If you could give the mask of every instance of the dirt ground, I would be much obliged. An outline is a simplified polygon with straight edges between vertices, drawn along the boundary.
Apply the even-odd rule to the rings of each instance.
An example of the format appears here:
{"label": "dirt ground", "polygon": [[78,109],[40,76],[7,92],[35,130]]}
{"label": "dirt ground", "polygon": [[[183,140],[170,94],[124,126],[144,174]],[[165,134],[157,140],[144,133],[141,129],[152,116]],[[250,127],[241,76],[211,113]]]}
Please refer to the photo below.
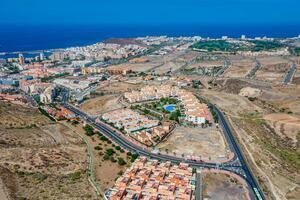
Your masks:
{"label": "dirt ground", "polygon": [[[120,176],[120,172],[124,172],[125,171],[127,167],[129,167],[131,163],[129,158],[127,157],[126,152],[122,153],[120,151],[116,150],[116,154],[114,156],[115,160],[119,157],[121,157],[125,160],[127,164],[123,166],[120,166],[117,162],[113,162],[110,160],[103,160],[103,155],[106,149],[115,149],[116,144],[111,143],[106,141],[102,141],[100,140],[98,135],[94,135],[90,137],[86,136],[86,138],[87,140],[91,145],[93,149],[94,158],[95,174],[97,180],[99,184],[102,191],[105,191],[114,185],[116,179]],[[84,131],[82,127],[82,123],[79,124],[74,126],[72,125],[74,129],[74,130],[84,136],[85,136],[85,135]],[[101,149],[97,150],[94,148],[98,145]]]}
{"label": "dirt ground", "polygon": [[81,109],[91,115],[99,115],[109,111],[121,108],[122,106],[118,101],[119,95],[104,95],[106,96],[102,96],[90,99],[86,101],[82,104],[80,106]]}
{"label": "dirt ground", "polygon": [[239,59],[234,58],[230,60],[231,64],[230,63],[230,68],[224,73],[224,77],[228,77],[233,78],[242,77],[242,78],[246,76],[249,71],[253,68],[255,64],[253,60],[248,58],[242,59],[241,60]]}
{"label": "dirt ground", "polygon": [[230,177],[229,175],[218,173],[204,173],[202,178],[203,182],[203,199],[210,200],[247,200],[247,189],[233,177]]}
{"label": "dirt ground", "polygon": [[300,116],[292,115],[281,113],[272,113],[274,114],[269,114],[264,116],[264,119],[268,122],[271,127],[275,129],[276,133],[283,139],[290,139],[292,143],[292,146],[296,148],[297,146],[298,138],[296,138],[300,136]]}
{"label": "dirt ground", "polygon": [[245,97],[239,95],[233,94],[228,94],[228,93],[211,90],[201,90],[200,95],[201,95],[207,98],[213,103],[220,106],[221,109],[227,113],[233,115],[237,115],[240,113],[247,111],[253,111],[257,110],[257,112],[262,112],[262,109],[251,102]]}
{"label": "dirt ground", "polygon": [[214,127],[200,128],[178,127],[174,131],[168,139],[158,145],[157,148],[161,149],[162,152],[174,153],[175,152],[177,156],[182,154],[187,155],[198,156],[205,160],[210,160],[214,162],[224,160],[224,156],[226,158],[227,146],[222,134],[218,129]]}
{"label": "dirt ground", "polygon": [[109,94],[123,94],[123,93],[128,91],[137,90],[143,87],[143,84],[134,84],[123,82],[112,82],[114,83],[110,83],[108,86],[102,87],[98,87],[96,91],[99,93],[102,93],[106,95]]}
{"label": "dirt ground", "polygon": [[281,57],[264,57],[262,58],[258,58],[258,61],[261,63],[262,67],[261,69],[257,71],[256,75],[255,75],[257,79],[261,79],[267,81],[279,83],[281,83],[286,73],[290,67],[290,64],[288,60]]}
{"label": "dirt ground", "polygon": [[93,189],[88,182],[86,174],[86,159],[85,146],[79,138],[73,135],[71,130],[60,124],[55,124],[47,118],[34,109],[20,106],[10,105],[0,102],[1,108],[1,115],[2,123],[0,127],[0,175],[1,183],[0,188],[3,188],[1,194],[5,191],[8,195],[8,199],[96,199],[96,195]]}

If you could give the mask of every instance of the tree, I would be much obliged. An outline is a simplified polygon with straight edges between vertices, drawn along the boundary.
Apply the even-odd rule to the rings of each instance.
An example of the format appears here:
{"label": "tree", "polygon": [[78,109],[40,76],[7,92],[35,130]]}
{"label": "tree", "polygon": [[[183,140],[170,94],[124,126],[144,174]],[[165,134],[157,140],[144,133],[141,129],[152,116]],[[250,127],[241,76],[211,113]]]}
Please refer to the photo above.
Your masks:
{"label": "tree", "polygon": [[88,124],[87,123],[84,127],[85,132],[86,130],[86,135],[91,136],[95,134],[94,132],[94,128]]}

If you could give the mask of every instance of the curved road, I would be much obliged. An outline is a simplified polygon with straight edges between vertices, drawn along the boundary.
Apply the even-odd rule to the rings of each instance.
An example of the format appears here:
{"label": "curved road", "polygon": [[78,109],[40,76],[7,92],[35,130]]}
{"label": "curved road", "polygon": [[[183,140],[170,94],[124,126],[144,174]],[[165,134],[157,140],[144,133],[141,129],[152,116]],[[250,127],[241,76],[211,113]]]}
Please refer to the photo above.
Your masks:
{"label": "curved road", "polygon": [[242,153],[223,114],[215,105],[209,104],[216,112],[219,118],[219,123],[223,129],[224,133],[229,144],[232,149],[235,153],[235,158],[234,162],[230,161],[230,162],[220,164],[216,163],[198,162],[179,157],[168,155],[154,153],[145,148],[142,147],[127,140],[124,136],[119,134],[112,129],[107,125],[101,124],[96,122],[94,118],[91,117],[74,106],[67,103],[62,103],[64,107],[70,110],[82,118],[88,123],[92,125],[99,130],[105,135],[117,143],[124,148],[132,152],[135,152],[141,155],[149,157],[155,159],[165,161],[170,161],[174,163],[179,163],[181,162],[188,163],[190,166],[200,168],[215,168],[230,171],[237,174],[245,179],[252,190],[257,200],[263,200],[264,198],[263,194],[252,173],[248,166]]}

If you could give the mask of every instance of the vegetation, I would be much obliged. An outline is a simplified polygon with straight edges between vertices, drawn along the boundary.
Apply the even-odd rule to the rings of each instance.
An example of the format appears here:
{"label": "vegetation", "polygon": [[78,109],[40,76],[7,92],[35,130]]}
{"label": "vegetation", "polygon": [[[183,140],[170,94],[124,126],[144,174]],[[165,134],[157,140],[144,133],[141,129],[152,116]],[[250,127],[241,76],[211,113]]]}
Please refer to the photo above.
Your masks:
{"label": "vegetation", "polygon": [[106,153],[108,156],[112,156],[115,152],[114,150],[110,148],[111,149],[107,149],[106,151]]}
{"label": "vegetation", "polygon": [[215,123],[218,123],[218,116],[214,109],[212,108],[210,108],[210,111],[213,117]]}
{"label": "vegetation", "polygon": [[227,42],[228,41],[222,40],[214,40],[210,41],[200,41],[192,45],[191,47],[197,49],[205,50],[209,52],[218,51],[223,51],[232,52],[237,51],[239,46],[235,44]]}
{"label": "vegetation", "polygon": [[118,164],[122,166],[126,164],[127,164],[123,158],[119,157],[118,160]]}
{"label": "vegetation", "polygon": [[81,175],[81,173],[82,172],[79,171],[69,174],[69,178],[73,181],[80,179]]}
{"label": "vegetation", "polygon": [[131,160],[129,161],[133,162],[137,159],[139,155],[135,153],[136,154],[132,154],[131,156]]}
{"label": "vegetation", "polygon": [[55,121],[56,121],[53,117],[48,114],[45,110],[40,107],[38,108],[41,113],[49,118],[50,120]]}
{"label": "vegetation", "polygon": [[51,76],[41,78],[41,82],[50,82],[50,81],[55,79],[56,78],[63,77],[69,75],[69,73],[63,73],[59,74]]}
{"label": "vegetation", "polygon": [[278,42],[274,41],[267,41],[255,40],[251,42],[255,45],[249,50],[257,52],[258,51],[266,51],[275,50],[279,48],[282,48],[284,45]]}
{"label": "vegetation", "polygon": [[84,129],[86,133],[86,135],[91,136],[95,134],[94,129],[93,127],[87,124],[84,126]]}
{"label": "vegetation", "polygon": [[300,56],[300,47],[295,47],[294,50],[295,54],[298,56]]}
{"label": "vegetation", "polygon": [[181,117],[181,113],[180,110],[177,109],[176,111],[171,113],[169,117],[170,120],[173,120],[178,122],[179,124],[179,118]]}
{"label": "vegetation", "polygon": [[248,46],[241,44],[233,43],[223,40],[212,40],[210,41],[200,41],[196,43],[191,46],[192,48],[206,51],[210,52],[217,51],[229,52],[246,51],[258,52],[259,51],[270,51],[278,49],[284,47],[284,45],[276,41],[255,40],[251,41]]}

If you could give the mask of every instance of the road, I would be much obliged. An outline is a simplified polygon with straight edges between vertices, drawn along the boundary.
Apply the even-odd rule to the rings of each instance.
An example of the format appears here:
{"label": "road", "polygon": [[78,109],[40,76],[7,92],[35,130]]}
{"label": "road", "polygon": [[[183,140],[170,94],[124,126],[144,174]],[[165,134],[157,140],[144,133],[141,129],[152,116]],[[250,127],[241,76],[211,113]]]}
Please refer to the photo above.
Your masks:
{"label": "road", "polygon": [[92,125],[96,128],[106,136],[121,146],[129,151],[137,153],[140,155],[163,161],[170,161],[174,163],[179,163],[181,162],[188,163],[190,166],[198,168],[205,168],[212,169],[212,168],[230,171],[237,174],[245,179],[252,190],[254,195],[255,195],[256,199],[261,200],[265,198],[246,162],[244,157],[241,151],[223,114],[215,105],[209,104],[216,112],[219,117],[219,123],[222,128],[224,133],[226,137],[229,141],[230,146],[233,150],[235,152],[236,156],[233,161],[228,162],[219,164],[217,163],[212,163],[189,160],[183,157],[178,157],[164,154],[156,153],[151,152],[149,149],[143,147],[131,142],[124,136],[120,134],[113,130],[110,126],[101,123],[96,123],[95,119],[91,117],[82,111],[70,104],[62,102],[63,106],[70,110],[82,118],[88,123]]}
{"label": "road", "polygon": [[296,62],[294,60],[291,62],[291,66],[288,71],[283,81],[284,86],[285,85],[289,84],[292,79],[294,74],[296,70]]}
{"label": "road", "polygon": [[263,194],[259,186],[246,162],[241,150],[240,149],[236,141],[228,124],[223,114],[217,107],[213,106],[214,110],[217,112],[219,119],[220,124],[223,128],[226,133],[227,131],[228,136],[229,136],[237,157],[245,174],[244,175],[245,180],[246,180],[251,187],[255,194],[256,198],[260,200],[265,198],[264,197]]}
{"label": "road", "polygon": [[222,75],[223,73],[224,75],[224,73],[230,66],[230,62],[228,58],[226,56],[224,60],[224,65],[222,69],[218,71],[216,75],[214,76],[217,77],[218,77]]}
{"label": "road", "polygon": [[252,79],[255,75],[258,70],[261,69],[261,65],[259,61],[255,58],[254,61],[255,61],[255,65],[249,72],[245,77],[245,78],[250,79]]}
{"label": "road", "polygon": [[195,200],[202,200],[202,186],[203,188],[202,183],[202,176],[201,176],[202,174],[197,172],[196,175],[196,185],[195,196]]}
{"label": "road", "polygon": [[66,123],[63,125],[65,125],[73,131],[73,133],[75,133],[83,140],[86,145],[87,149],[87,154],[88,160],[87,158],[88,163],[88,167],[87,165],[88,170],[87,171],[88,175],[88,179],[91,185],[92,185],[96,192],[98,196],[102,195],[102,197],[104,193],[101,189],[96,179],[94,171],[94,156],[93,152],[92,147],[88,141],[89,140],[85,137],[87,136],[82,135],[76,131],[73,127]]}

